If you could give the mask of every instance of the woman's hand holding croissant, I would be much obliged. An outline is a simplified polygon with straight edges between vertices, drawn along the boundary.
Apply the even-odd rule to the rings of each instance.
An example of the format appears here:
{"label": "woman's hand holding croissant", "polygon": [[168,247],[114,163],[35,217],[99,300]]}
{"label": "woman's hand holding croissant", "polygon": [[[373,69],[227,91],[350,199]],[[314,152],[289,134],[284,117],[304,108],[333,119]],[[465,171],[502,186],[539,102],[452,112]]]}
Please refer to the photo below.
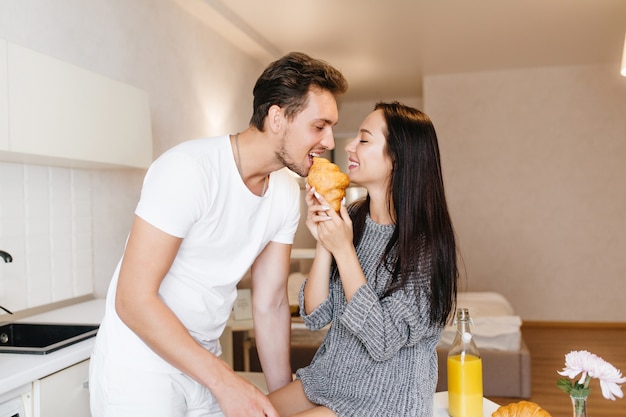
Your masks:
{"label": "woman's hand holding croissant", "polygon": [[307,192],[305,200],[308,207],[306,224],[314,238],[324,246],[329,251],[334,254],[348,245],[352,246],[352,239],[353,235],[352,222],[348,214],[347,209],[343,203],[338,214],[330,206],[323,196],[315,192],[314,188],[307,186]]}

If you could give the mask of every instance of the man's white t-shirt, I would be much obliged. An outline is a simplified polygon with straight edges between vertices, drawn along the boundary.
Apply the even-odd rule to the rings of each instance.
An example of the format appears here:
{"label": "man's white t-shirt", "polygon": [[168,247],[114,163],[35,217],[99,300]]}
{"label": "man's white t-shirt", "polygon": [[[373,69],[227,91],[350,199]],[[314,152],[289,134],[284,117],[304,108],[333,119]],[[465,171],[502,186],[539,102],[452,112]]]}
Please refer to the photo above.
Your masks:
{"label": "man's white t-shirt", "polygon": [[[255,196],[243,183],[233,157],[229,135],[184,142],[167,151],[152,164],[145,177],[141,195],[135,214],[152,225],[169,234],[183,239],[175,260],[160,286],[159,295],[183,323],[195,339],[215,354],[221,354],[219,341],[237,295],[236,286],[258,255],[270,241],[288,244],[292,244],[299,220],[300,188],[293,175],[284,169],[272,173],[264,197]],[[120,319],[115,312],[115,294],[121,259],[109,287],[105,317],[99,331],[96,349],[101,349],[131,368],[171,372],[176,370],[150,350]]]}

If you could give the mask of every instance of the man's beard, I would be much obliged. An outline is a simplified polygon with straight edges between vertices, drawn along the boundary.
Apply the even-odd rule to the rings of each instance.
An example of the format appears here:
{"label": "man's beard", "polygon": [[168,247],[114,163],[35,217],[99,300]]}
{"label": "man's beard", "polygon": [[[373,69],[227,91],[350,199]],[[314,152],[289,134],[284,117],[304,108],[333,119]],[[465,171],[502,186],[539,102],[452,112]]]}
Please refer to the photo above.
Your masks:
{"label": "man's beard", "polygon": [[308,170],[305,171],[303,167],[295,163],[291,158],[287,151],[285,146],[286,140],[286,133],[281,142],[280,147],[275,153],[276,158],[288,169],[302,177],[306,177],[308,174]]}

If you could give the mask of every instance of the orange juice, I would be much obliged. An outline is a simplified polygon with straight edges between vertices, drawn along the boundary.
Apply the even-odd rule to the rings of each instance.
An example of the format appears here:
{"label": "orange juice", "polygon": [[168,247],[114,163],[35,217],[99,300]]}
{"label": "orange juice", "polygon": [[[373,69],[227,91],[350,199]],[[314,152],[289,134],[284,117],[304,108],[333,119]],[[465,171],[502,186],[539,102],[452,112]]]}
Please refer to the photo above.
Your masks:
{"label": "orange juice", "polygon": [[448,385],[449,413],[451,417],[483,417],[482,359],[472,355],[454,355],[447,358]]}

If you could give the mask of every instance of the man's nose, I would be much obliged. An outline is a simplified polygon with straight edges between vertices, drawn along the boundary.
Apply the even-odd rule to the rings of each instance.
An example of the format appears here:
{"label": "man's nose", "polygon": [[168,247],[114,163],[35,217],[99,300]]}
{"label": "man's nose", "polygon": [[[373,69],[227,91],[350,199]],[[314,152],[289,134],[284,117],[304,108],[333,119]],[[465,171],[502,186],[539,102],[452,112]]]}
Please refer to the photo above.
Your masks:
{"label": "man's nose", "polygon": [[331,150],[335,148],[335,141],[333,132],[331,131],[330,133],[325,136],[321,143],[326,149]]}

